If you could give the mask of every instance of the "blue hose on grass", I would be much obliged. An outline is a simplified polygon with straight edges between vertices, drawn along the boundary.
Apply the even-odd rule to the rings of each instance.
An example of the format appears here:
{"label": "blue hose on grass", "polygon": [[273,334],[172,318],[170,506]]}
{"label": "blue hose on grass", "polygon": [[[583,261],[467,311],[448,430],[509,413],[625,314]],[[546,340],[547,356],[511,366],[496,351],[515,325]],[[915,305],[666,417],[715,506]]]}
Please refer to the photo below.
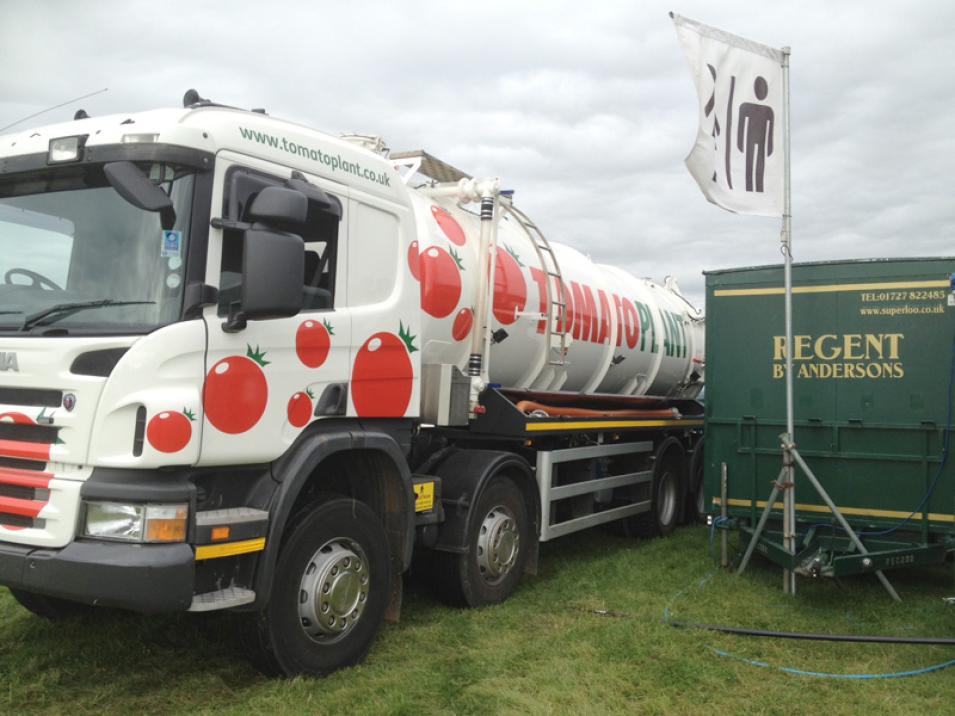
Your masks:
{"label": "blue hose on grass", "polygon": [[843,674],[809,671],[788,667],[779,667],[765,662],[738,656],[711,646],[711,650],[719,656],[734,659],[753,666],[771,669],[792,675],[816,678],[844,680],[872,680],[905,678],[919,676],[943,670],[955,666],[955,659],[914,670],[884,673]]}
{"label": "blue hose on grass", "polygon": [[[894,672],[858,674],[841,674],[801,670],[791,667],[779,667],[768,663],[739,656],[710,646],[711,651],[721,657],[734,659],[753,666],[771,669],[792,675],[814,678],[840,680],[876,680],[906,678],[929,674],[955,666],[955,659],[950,660],[918,669]],[[723,628],[706,625],[672,621],[669,605],[693,587],[704,587],[716,573],[714,569],[693,585],[687,586],[672,597],[663,608],[663,624],[677,628],[698,628],[712,630],[719,630]],[[777,636],[781,638],[799,638],[803,639],[824,638],[831,635],[819,635],[792,633],[779,633],[778,635],[766,632],[754,632],[750,636]],[[734,629],[733,633],[745,635],[747,630]],[[897,639],[892,636],[885,639]],[[842,637],[843,641],[849,637]]]}
{"label": "blue hose on grass", "polygon": [[716,529],[720,528],[724,523],[728,523],[730,520],[721,516],[717,516],[712,519],[709,529],[709,541],[710,555],[715,559],[714,549],[715,533]]}

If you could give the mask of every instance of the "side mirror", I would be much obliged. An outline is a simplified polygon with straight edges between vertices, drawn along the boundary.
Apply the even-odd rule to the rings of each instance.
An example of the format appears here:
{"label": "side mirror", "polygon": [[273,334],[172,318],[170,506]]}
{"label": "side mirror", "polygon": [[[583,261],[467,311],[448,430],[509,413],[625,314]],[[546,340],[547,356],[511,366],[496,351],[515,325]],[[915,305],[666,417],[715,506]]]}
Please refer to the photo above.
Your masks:
{"label": "side mirror", "polygon": [[302,309],[302,278],[304,271],[304,242],[300,236],[266,229],[250,228],[243,233],[242,287],[240,303],[230,309],[228,320],[222,325],[225,332],[236,332],[245,328],[247,320],[260,320],[296,316]]}
{"label": "side mirror", "polygon": [[308,212],[308,200],[304,194],[292,189],[274,186],[269,186],[261,190],[254,198],[245,212],[245,219],[250,222],[264,224],[271,227],[287,229],[298,229],[305,225]]}
{"label": "side mirror", "polygon": [[122,198],[132,205],[149,212],[159,212],[161,225],[164,230],[171,230],[175,224],[176,216],[172,200],[160,187],[155,184],[134,164],[128,161],[106,163],[104,170],[107,181]]}

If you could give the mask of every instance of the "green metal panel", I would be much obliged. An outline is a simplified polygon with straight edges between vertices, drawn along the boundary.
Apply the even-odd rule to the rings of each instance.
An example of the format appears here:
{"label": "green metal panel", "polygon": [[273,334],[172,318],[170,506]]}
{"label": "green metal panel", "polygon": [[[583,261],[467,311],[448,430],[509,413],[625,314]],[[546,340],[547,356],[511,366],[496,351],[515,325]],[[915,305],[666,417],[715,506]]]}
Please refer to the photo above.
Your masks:
{"label": "green metal panel", "polygon": [[[955,329],[955,306],[949,304],[955,257],[796,264],[793,269],[793,324],[795,439],[800,452],[847,518],[860,529],[892,527],[917,508],[940,464],[948,407],[948,379]],[[707,272],[706,392],[705,459],[707,498],[719,497],[720,465],[727,463],[730,515],[750,519],[767,498],[782,465],[778,435],[785,430],[784,325],[783,267],[774,266]],[[955,529],[955,458],[951,456],[925,511],[906,527],[925,541],[938,541]],[[830,524],[830,515],[810,484],[797,473],[796,500],[800,522]]]}

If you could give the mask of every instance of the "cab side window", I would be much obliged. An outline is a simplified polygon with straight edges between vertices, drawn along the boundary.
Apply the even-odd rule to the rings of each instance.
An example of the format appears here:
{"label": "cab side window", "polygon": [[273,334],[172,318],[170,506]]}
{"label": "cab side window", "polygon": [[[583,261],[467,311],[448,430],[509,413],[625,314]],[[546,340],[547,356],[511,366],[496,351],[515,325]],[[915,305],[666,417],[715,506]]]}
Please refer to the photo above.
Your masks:
{"label": "cab side window", "polygon": [[[303,311],[328,310],[334,307],[335,271],[339,240],[340,208],[337,216],[318,203],[310,201],[306,223],[301,232],[305,245],[304,275],[300,278],[303,294]],[[269,186],[287,186],[284,179],[246,168],[232,167],[227,175],[223,213],[226,218],[237,221],[248,221],[247,208],[261,190]],[[219,315],[228,315],[231,304],[241,301],[242,266],[242,238],[240,232],[225,230],[223,240],[218,311]],[[340,199],[329,193],[329,198],[341,205]]]}
{"label": "cab side window", "polygon": [[399,268],[402,264],[399,219],[394,213],[367,203],[351,200],[350,205],[350,235],[348,241],[348,257],[347,305],[352,307],[383,302],[391,295],[395,287]]}

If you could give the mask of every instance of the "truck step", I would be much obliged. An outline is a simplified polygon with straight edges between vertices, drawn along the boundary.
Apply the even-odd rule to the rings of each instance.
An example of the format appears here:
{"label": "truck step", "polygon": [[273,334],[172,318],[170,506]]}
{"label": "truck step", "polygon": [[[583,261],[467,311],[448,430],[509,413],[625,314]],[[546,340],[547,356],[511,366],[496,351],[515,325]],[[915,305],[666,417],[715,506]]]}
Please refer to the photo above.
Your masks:
{"label": "truck step", "polygon": [[195,612],[205,612],[226,609],[235,607],[253,602],[255,598],[255,591],[238,587],[230,587],[222,590],[195,595],[188,611]]}

